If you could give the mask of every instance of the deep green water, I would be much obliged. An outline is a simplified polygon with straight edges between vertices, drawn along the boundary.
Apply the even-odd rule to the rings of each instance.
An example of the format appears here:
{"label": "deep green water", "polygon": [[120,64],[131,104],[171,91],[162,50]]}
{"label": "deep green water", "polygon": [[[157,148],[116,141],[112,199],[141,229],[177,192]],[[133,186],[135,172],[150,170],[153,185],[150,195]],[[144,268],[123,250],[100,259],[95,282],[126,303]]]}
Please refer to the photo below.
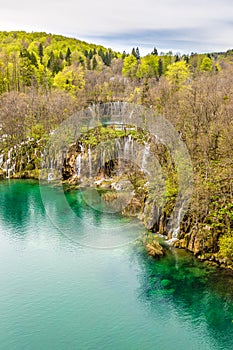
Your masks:
{"label": "deep green water", "polygon": [[[0,182],[0,349],[9,350],[74,349],[113,350],[117,349],[196,350],[233,350],[233,278],[229,273],[209,267],[194,260],[191,255],[175,249],[164,260],[156,261],[146,255],[142,247],[138,244],[132,243],[116,249],[94,249],[95,239],[99,247],[105,242],[126,235],[129,240],[144,231],[141,226],[112,214],[105,214],[97,211],[82,203],[78,193],[70,193],[66,197],[73,210],[67,211],[61,200],[62,193],[57,190],[44,187],[46,207],[50,212],[48,217],[42,203],[38,183],[31,181]],[[79,243],[91,242],[92,248]],[[75,221],[73,217],[76,213],[79,220]]]}

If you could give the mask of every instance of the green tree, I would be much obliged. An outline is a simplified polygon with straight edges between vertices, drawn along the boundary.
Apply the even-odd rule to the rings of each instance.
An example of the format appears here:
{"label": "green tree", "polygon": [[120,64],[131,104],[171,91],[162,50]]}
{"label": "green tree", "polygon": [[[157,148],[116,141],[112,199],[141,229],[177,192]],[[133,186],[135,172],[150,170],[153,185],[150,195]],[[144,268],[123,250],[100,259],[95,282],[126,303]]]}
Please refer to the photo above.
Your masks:
{"label": "green tree", "polygon": [[23,86],[31,86],[36,84],[36,68],[34,64],[32,63],[30,54],[26,51],[22,51],[20,54],[20,61],[19,68],[20,76],[20,80]]}
{"label": "green tree", "polygon": [[133,55],[128,55],[124,60],[124,62],[122,70],[122,74],[129,77],[134,77],[136,76],[137,66],[137,60],[135,56]]}
{"label": "green tree", "polygon": [[48,62],[47,67],[51,71],[53,75],[55,75],[62,70],[63,66],[62,64],[62,60],[60,58],[56,57],[55,56],[53,51],[50,52],[50,53]]}
{"label": "green tree", "polygon": [[74,93],[79,90],[83,89],[85,84],[83,67],[78,66],[77,68],[73,65],[69,66],[67,66],[60,72],[55,76],[53,85],[59,89],[68,91],[73,94]]}
{"label": "green tree", "polygon": [[150,53],[153,55],[158,56],[158,52],[156,48],[154,47],[153,51]]}
{"label": "green tree", "polygon": [[233,235],[230,233],[226,234],[224,234],[224,235],[220,237],[219,242],[219,252],[222,257],[227,258],[232,261],[233,261]]}
{"label": "green tree", "polygon": [[97,68],[98,64],[98,63],[95,56],[94,56],[92,60],[92,69],[95,70]]}
{"label": "green tree", "polygon": [[135,52],[137,60],[141,59],[140,58],[140,55],[139,48],[137,47]]}
{"label": "green tree", "polygon": [[38,47],[38,53],[40,60],[41,65],[43,62],[44,53],[43,50],[43,46],[41,42]]}
{"label": "green tree", "polygon": [[69,47],[68,46],[67,51],[65,57],[65,59],[67,63],[67,65],[70,65],[71,63],[71,51]]}
{"label": "green tree", "polygon": [[210,58],[206,56],[202,61],[200,66],[200,70],[203,72],[210,71],[208,72],[212,71],[213,65],[212,67],[212,62],[211,58]]}
{"label": "green tree", "polygon": [[163,66],[163,62],[161,58],[159,58],[158,63],[158,76],[161,77],[162,76],[164,71]]}
{"label": "green tree", "polygon": [[137,58],[137,54],[136,53],[135,48],[133,48],[131,54],[132,55],[136,58]]}
{"label": "green tree", "polygon": [[141,62],[138,67],[137,72],[136,74],[137,78],[145,78],[158,77],[158,59],[156,56],[152,55],[147,55],[141,59]]}
{"label": "green tree", "polygon": [[185,61],[179,61],[169,65],[167,69],[166,76],[166,77],[172,86],[175,90],[178,90],[185,86],[189,77],[190,77],[190,71],[188,66]]}

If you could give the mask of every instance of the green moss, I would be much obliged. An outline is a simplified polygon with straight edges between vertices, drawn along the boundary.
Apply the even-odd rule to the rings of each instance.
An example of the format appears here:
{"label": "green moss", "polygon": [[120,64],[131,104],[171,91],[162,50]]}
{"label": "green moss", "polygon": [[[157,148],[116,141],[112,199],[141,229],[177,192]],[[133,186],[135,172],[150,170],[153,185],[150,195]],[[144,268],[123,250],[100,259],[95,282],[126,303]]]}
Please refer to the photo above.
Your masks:
{"label": "green moss", "polygon": [[231,261],[233,261],[233,233],[231,232],[229,232],[220,237],[219,242],[219,254],[224,258],[226,258],[230,260]]}

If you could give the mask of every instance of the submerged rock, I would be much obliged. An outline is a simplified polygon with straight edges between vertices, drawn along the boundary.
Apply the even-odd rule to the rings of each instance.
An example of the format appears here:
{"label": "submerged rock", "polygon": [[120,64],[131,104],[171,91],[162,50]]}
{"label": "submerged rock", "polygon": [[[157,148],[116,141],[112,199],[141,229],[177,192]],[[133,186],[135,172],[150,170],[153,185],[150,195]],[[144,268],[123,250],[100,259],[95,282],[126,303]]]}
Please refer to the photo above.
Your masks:
{"label": "submerged rock", "polygon": [[155,239],[150,243],[146,244],[146,249],[149,255],[155,257],[161,257],[165,255],[165,253],[163,248]]}

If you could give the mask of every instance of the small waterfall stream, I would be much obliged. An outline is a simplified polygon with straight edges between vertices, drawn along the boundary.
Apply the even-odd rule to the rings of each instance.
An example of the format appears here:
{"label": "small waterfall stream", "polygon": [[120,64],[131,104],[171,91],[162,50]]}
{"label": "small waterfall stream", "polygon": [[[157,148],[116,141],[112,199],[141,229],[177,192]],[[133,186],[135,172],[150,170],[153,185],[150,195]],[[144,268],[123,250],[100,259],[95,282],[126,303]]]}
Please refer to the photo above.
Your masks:
{"label": "small waterfall stream", "polygon": [[82,157],[81,153],[79,153],[76,159],[76,171],[79,178],[81,174],[81,163]]}
{"label": "small waterfall stream", "polygon": [[47,179],[48,181],[52,181],[53,179],[53,161],[51,158],[50,163],[50,172],[48,174],[48,178]]}
{"label": "small waterfall stream", "polygon": [[185,202],[183,202],[181,207],[180,208],[178,212],[177,219],[177,226],[173,231],[172,235],[172,239],[177,239],[180,229],[181,218],[182,212],[184,205]]}
{"label": "small waterfall stream", "polygon": [[145,144],[144,151],[143,149],[142,161],[141,168],[144,172],[148,172],[147,167],[147,159],[149,155],[150,151],[150,146],[149,144]]}
{"label": "small waterfall stream", "polygon": [[10,174],[13,170],[11,166],[11,161],[12,147],[8,152],[8,158],[5,164],[7,165],[5,165],[6,173],[6,179],[9,179],[10,178]]}
{"label": "small waterfall stream", "polygon": [[89,169],[89,176],[91,179],[92,173],[92,154],[90,145],[89,143],[88,150],[88,155]]}

